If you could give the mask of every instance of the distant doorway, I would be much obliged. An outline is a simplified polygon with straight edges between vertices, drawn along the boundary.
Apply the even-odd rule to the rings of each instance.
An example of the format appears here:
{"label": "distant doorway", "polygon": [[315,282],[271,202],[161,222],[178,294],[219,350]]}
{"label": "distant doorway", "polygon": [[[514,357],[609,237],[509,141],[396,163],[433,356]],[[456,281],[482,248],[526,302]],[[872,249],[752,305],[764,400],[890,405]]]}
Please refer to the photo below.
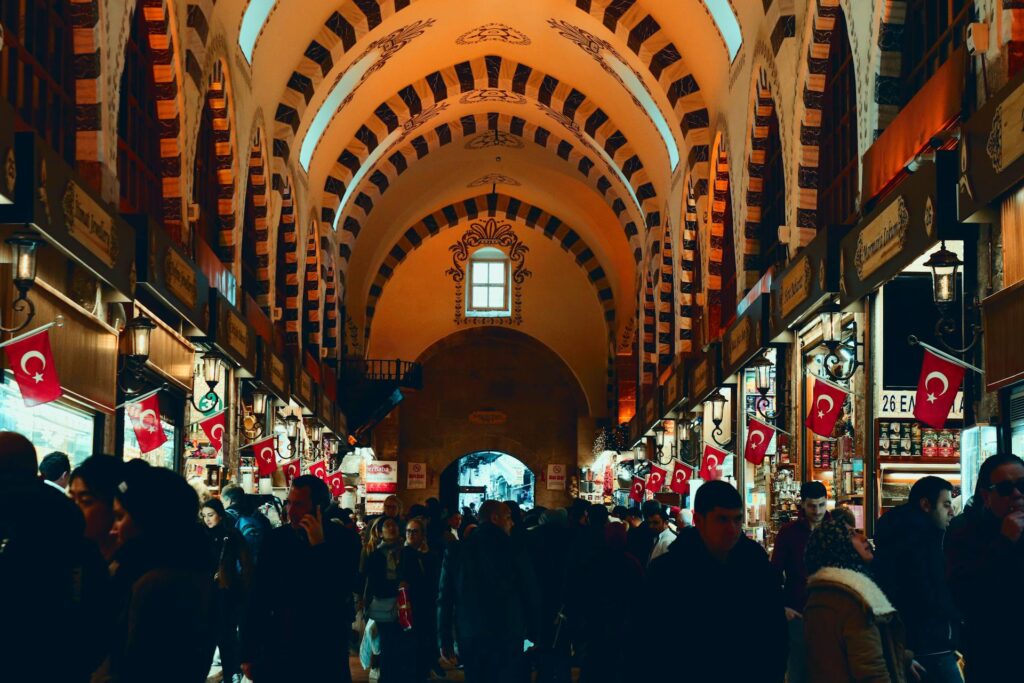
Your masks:
{"label": "distant doorway", "polygon": [[522,461],[507,453],[492,451],[481,451],[468,454],[451,463],[442,473],[440,480],[440,499],[449,510],[461,510],[466,507],[476,512],[484,500],[491,499],[516,502],[524,511],[534,508],[534,492],[535,478],[533,473]]}

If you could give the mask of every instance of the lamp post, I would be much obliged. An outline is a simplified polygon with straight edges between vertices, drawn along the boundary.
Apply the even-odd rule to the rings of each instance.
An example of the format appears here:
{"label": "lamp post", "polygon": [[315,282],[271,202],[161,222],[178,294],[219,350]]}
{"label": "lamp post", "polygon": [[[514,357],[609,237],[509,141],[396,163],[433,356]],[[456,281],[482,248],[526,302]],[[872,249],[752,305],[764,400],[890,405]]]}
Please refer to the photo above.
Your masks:
{"label": "lamp post", "polygon": [[13,270],[12,279],[18,294],[12,303],[12,312],[25,312],[25,318],[21,324],[11,327],[0,326],[0,331],[14,333],[24,329],[35,318],[35,304],[28,298],[28,294],[35,282],[37,269],[37,248],[46,242],[42,238],[32,233],[22,232],[13,235],[4,242],[12,249]]}
{"label": "lamp post", "polygon": [[720,389],[716,388],[715,392],[705,400],[711,404],[712,420],[714,427],[712,434],[712,438],[718,446],[726,447],[731,443],[731,439],[722,442],[718,437],[724,433],[724,431],[721,426],[724,420],[725,412],[728,400],[722,393]]}
{"label": "lamp post", "polygon": [[652,431],[654,432],[656,450],[655,459],[659,465],[665,465],[672,461],[672,457],[670,453],[667,460],[664,459],[664,447],[667,430],[663,422],[658,422],[654,427]]}
{"label": "lamp post", "polygon": [[300,455],[301,420],[292,412],[285,419],[289,443],[288,448],[289,454],[294,457]]}
{"label": "lamp post", "polygon": [[201,398],[198,405],[193,398],[189,398],[192,406],[197,412],[204,412],[210,408],[205,409],[200,407],[204,402],[211,403],[215,406],[219,398],[216,393],[216,388],[219,383],[221,357],[219,353],[211,350],[205,353],[202,357],[202,376],[208,388],[207,392]]}
{"label": "lamp post", "polygon": [[774,364],[767,356],[767,349],[756,358],[749,365],[755,372],[755,387],[759,395],[755,402],[755,409],[761,416],[768,420],[775,420],[778,416],[778,411],[767,411],[772,402],[767,396],[772,387]]}
{"label": "lamp post", "polygon": [[[157,326],[155,322],[146,315],[139,314],[126,324],[123,331],[126,341],[124,352],[125,363],[118,373],[118,385],[124,394],[129,395],[139,393],[131,387],[131,382],[140,382],[151,352],[151,333]],[[129,375],[130,382],[126,384],[122,383],[122,378],[125,374]]]}
{"label": "lamp post", "polygon": [[[832,380],[838,382],[844,382],[852,378],[862,363],[859,357],[859,350],[864,344],[858,340],[858,330],[856,321],[852,321],[845,327],[842,322],[843,312],[836,310],[826,310],[821,313],[819,318],[823,337],[821,344],[826,350],[823,365],[825,371]],[[845,339],[844,329],[850,329],[849,339]],[[843,365],[850,368],[846,371],[842,370]]]}
{"label": "lamp post", "polygon": [[[947,249],[943,240],[938,250],[932,253],[924,264],[931,269],[933,289],[933,299],[939,311],[940,316],[935,327],[935,333],[938,340],[947,350],[956,353],[965,353],[975,346],[983,329],[975,323],[971,324],[971,342],[962,348],[946,341],[946,336],[954,334],[958,327],[956,320],[949,314],[958,297],[957,277],[958,269],[965,264],[955,253]],[[977,300],[969,307],[973,312],[977,307]]]}

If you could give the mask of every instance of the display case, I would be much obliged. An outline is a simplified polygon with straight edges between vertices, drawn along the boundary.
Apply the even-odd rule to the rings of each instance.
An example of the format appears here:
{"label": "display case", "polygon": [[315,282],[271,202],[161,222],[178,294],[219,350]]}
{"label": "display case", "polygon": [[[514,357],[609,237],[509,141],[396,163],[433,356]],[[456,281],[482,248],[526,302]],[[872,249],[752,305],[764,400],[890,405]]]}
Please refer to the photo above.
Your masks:
{"label": "display case", "polygon": [[950,420],[944,429],[938,430],[908,418],[896,419],[875,419],[876,450],[878,467],[879,497],[879,515],[903,503],[908,499],[910,489],[917,480],[928,475],[939,476],[949,481],[954,487],[954,498],[961,496],[961,421]]}

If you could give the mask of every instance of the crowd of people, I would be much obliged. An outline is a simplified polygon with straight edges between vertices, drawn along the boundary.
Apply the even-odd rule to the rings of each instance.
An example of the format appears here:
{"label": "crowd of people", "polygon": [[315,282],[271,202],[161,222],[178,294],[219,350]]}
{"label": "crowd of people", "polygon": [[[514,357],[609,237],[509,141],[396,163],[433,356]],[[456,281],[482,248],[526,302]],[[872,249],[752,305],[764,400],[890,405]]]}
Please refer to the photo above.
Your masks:
{"label": "crowd of people", "polygon": [[292,480],[284,513],[259,507],[259,500],[230,484],[214,498],[168,470],[104,455],[92,456],[72,470],[65,454],[51,453],[38,462],[34,445],[18,434],[0,431],[0,589],[7,616],[1,636],[5,680],[111,683],[203,683],[216,656],[225,682],[351,681],[350,652],[360,645],[380,683],[417,683],[444,678],[458,665],[470,683],[570,682],[603,683],[638,680],[741,683],[963,682],[997,683],[1022,679],[1012,657],[1018,637],[1013,619],[1024,598],[1014,587],[1024,574],[1024,461],[1013,455],[994,455],[982,464],[974,496],[961,514],[954,516],[952,485],[941,477],[923,477],[912,488],[907,503],[881,516],[872,545],[844,508],[829,509],[823,484],[808,481],[801,490],[801,515],[779,532],[771,555],[743,534],[743,501],[734,487],[722,481],[705,482],[695,492],[692,511],[671,512],[653,500],[634,510],[573,501],[567,508],[522,510],[514,503],[486,500],[478,509],[446,510],[436,498],[404,510],[398,497],[387,498],[382,514],[364,520],[337,506],[323,480],[306,474]]}

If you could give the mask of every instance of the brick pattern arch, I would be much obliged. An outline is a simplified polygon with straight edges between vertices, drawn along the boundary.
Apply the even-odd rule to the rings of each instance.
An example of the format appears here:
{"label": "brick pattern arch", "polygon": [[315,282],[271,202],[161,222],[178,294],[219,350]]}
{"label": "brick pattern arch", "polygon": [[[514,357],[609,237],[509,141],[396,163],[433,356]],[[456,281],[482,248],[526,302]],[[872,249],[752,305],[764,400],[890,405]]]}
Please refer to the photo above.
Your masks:
{"label": "brick pattern arch", "polygon": [[676,339],[673,333],[676,322],[674,306],[674,270],[673,247],[670,221],[666,219],[661,242],[660,268],[658,275],[658,319],[657,323],[658,345],[658,356],[659,378],[661,371],[672,365],[676,351]]}
{"label": "brick pattern arch", "polygon": [[509,195],[499,193],[482,195],[447,205],[431,213],[408,228],[400,239],[392,248],[379,268],[370,288],[366,308],[365,338],[368,342],[376,304],[386,284],[406,257],[428,239],[444,230],[455,228],[467,221],[483,216],[498,217],[517,222],[542,233],[545,237],[558,242],[561,248],[572,255],[578,266],[583,270],[594,287],[608,327],[609,343],[613,343],[615,332],[615,307],[613,291],[607,275],[592,250],[577,231],[553,215],[536,206]]}
{"label": "brick pattern arch", "polygon": [[[101,31],[99,3],[95,0],[68,0],[72,39],[75,111],[75,157],[83,174],[96,181],[96,187],[101,186],[99,164],[107,157],[103,144],[116,144],[116,136],[109,140],[104,139],[100,99],[102,88],[99,81],[102,71],[100,45],[104,38]],[[108,131],[107,135],[116,135],[116,131]]]}
{"label": "brick pattern arch", "polygon": [[735,299],[735,291],[727,296],[724,287],[729,286],[727,274],[734,266],[728,268],[725,262],[726,258],[732,259],[734,252],[733,245],[729,244],[729,236],[733,231],[731,223],[733,219],[730,191],[730,172],[725,135],[719,138],[714,152],[715,162],[712,169],[713,179],[712,200],[710,210],[710,220],[706,234],[700,241],[701,253],[701,272],[706,318],[704,328],[708,333],[707,340],[718,338],[727,320],[723,319],[723,309],[726,301]]}
{"label": "brick pattern arch", "polygon": [[320,235],[320,251],[322,259],[321,270],[321,277],[324,286],[323,299],[323,330],[321,352],[321,357],[326,359],[330,365],[336,365],[336,356],[339,345],[339,302],[335,262],[329,238],[325,233]]}
{"label": "brick pattern arch", "polygon": [[217,216],[219,225],[217,245],[211,245],[223,263],[235,263],[236,239],[234,202],[235,180],[235,155],[236,147],[235,132],[233,127],[234,111],[226,65],[221,59],[213,63],[206,90],[204,110],[208,107],[212,123],[212,135],[218,188],[217,207]]}
{"label": "brick pattern arch", "polygon": [[320,242],[319,237],[318,224],[315,220],[311,220],[309,226],[309,234],[306,242],[302,314],[304,347],[311,352],[314,358],[319,358],[322,341],[322,307]]}
{"label": "brick pattern arch", "polygon": [[901,80],[902,60],[902,40],[907,6],[905,0],[882,0],[880,12],[880,21],[878,31],[878,45],[880,52],[879,69],[876,75],[874,96],[878,109],[878,119],[875,134],[877,138],[899,112],[902,104]]}
{"label": "brick pattern arch", "polygon": [[642,276],[643,280],[642,294],[643,304],[642,310],[643,318],[643,329],[641,354],[642,360],[642,387],[652,387],[656,381],[658,361],[657,329],[658,325],[655,298],[654,280],[650,272],[645,271]]}
{"label": "brick pattern arch", "polygon": [[[262,130],[258,129],[254,134],[248,164],[248,174],[246,210],[252,213],[244,217],[244,225],[252,227],[252,236],[243,233],[243,242],[251,236],[254,241],[251,252],[255,259],[256,291],[256,302],[265,313],[270,313],[270,256],[271,252],[270,233],[268,221],[269,198],[268,193],[266,148]],[[243,256],[248,253],[246,245],[243,243]]]}
{"label": "brick pattern arch", "polygon": [[195,86],[202,92],[203,72],[203,66],[207,61],[207,50],[211,32],[210,21],[216,0],[191,0],[187,5],[187,18],[185,36],[185,69]]}
{"label": "brick pattern arch", "polygon": [[804,111],[800,126],[800,152],[798,158],[797,226],[803,228],[818,228],[818,191],[820,187],[819,169],[821,130],[823,118],[824,92],[828,79],[829,58],[832,36],[838,15],[842,12],[839,0],[815,0],[811,37],[807,52],[806,80],[803,85],[802,94]]}
{"label": "brick pattern arch", "polygon": [[680,353],[691,353],[694,349],[693,324],[697,310],[697,294],[700,290],[697,268],[698,249],[697,236],[698,227],[696,198],[692,178],[687,178],[684,182],[685,189],[683,222],[681,227],[679,257],[676,261],[678,267],[677,305],[678,335],[677,346]]}
{"label": "brick pattern arch", "polygon": [[[454,142],[469,139],[468,145],[484,144],[490,149],[486,136],[490,132],[497,134],[497,139],[510,144],[520,144],[526,140],[552,151],[579,171],[602,196],[622,224],[626,238],[632,248],[634,260],[640,262],[641,247],[636,223],[630,219],[627,205],[616,189],[617,181],[609,178],[586,151],[542,126],[538,126],[514,115],[490,112],[464,116],[455,121],[444,123],[417,136],[380,161],[362,182],[353,202],[353,210],[344,218],[339,235],[342,273],[346,273],[357,238],[374,208],[393,183],[417,161]],[[331,224],[334,213],[326,209],[321,213],[325,223]]]}
{"label": "brick pattern arch", "polygon": [[[770,122],[773,116],[777,117],[776,108],[766,72],[760,69],[754,86],[753,123],[750,132],[750,141],[747,168],[746,212],[743,238],[736,234],[736,251],[740,256],[738,264],[738,278],[744,291],[755,283],[761,275],[759,232],[767,203],[765,177],[769,173],[767,151],[772,142],[769,138],[771,126]],[[776,139],[775,144],[781,145],[781,141]]]}
{"label": "brick pattern arch", "polygon": [[273,174],[273,187],[281,196],[281,209],[277,234],[277,261],[275,287],[276,291],[277,307],[281,309],[281,318],[284,322],[285,342],[289,347],[298,348],[300,334],[299,323],[300,309],[298,263],[298,235],[295,214],[295,200],[290,180],[281,175]]}
{"label": "brick pattern arch", "polygon": [[526,101],[527,106],[538,106],[568,129],[586,146],[595,141],[615,163],[631,186],[639,201],[648,230],[661,224],[656,191],[642,162],[625,135],[608,115],[581,91],[530,66],[497,56],[489,55],[456,64],[431,74],[406,86],[375,108],[373,116],[364,122],[328,172],[320,204],[323,209],[323,221],[333,221],[347,188],[370,155],[393,132],[402,126],[406,135],[466,93],[479,90],[498,91],[505,97]]}

